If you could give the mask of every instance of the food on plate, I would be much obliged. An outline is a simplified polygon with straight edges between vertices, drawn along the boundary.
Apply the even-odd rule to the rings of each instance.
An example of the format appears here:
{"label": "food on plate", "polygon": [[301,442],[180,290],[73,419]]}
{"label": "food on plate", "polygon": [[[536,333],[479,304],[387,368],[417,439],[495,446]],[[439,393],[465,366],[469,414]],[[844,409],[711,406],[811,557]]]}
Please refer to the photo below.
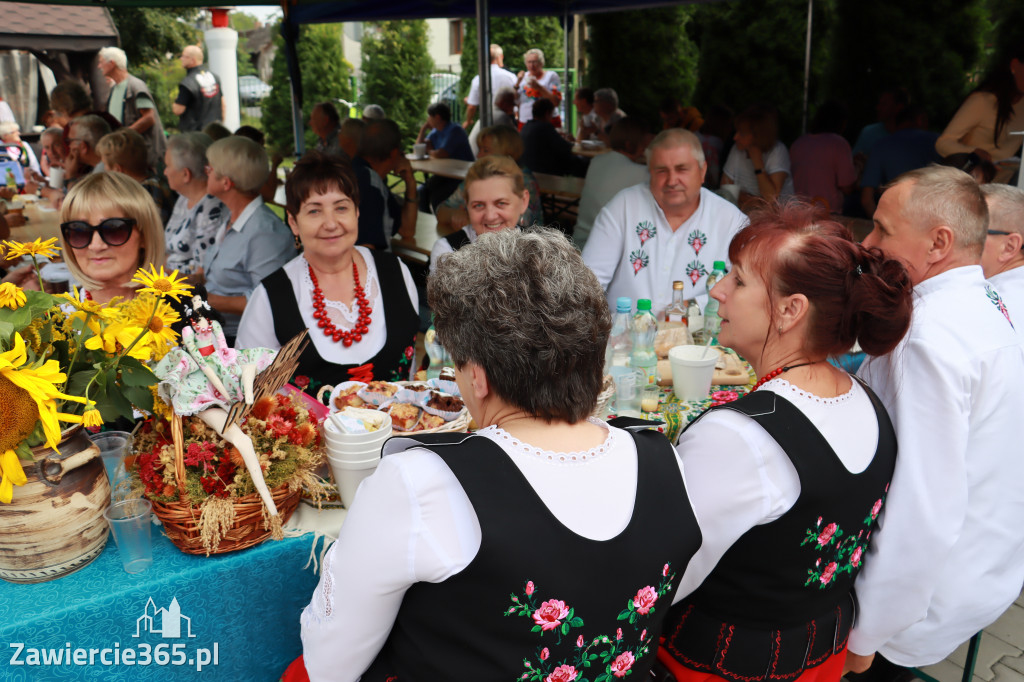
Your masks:
{"label": "food on plate", "polygon": [[334,406],[340,410],[349,407],[364,407],[365,401],[356,394],[363,387],[357,383],[353,385],[343,388],[333,401]]}
{"label": "food on plate", "polygon": [[438,378],[439,380],[455,382],[456,380],[454,369],[446,367],[442,369],[441,368]]}
{"label": "food on plate", "polygon": [[423,430],[434,429],[442,426],[447,422],[441,417],[427,413],[423,413],[420,418],[417,430]]}
{"label": "food on plate", "polygon": [[437,410],[445,412],[459,412],[463,409],[464,405],[463,401],[457,397],[443,394],[436,392],[431,392],[430,397],[427,402],[427,406],[431,407]]}
{"label": "food on plate", "polygon": [[398,386],[389,382],[381,381],[373,381],[366,385],[365,390],[369,392],[382,394],[388,396],[392,396],[399,390]]}
{"label": "food on plate", "polygon": [[420,419],[422,413],[421,409],[413,405],[404,403],[395,403],[389,407],[388,411],[391,416],[393,428],[397,430],[411,431],[415,428]]}

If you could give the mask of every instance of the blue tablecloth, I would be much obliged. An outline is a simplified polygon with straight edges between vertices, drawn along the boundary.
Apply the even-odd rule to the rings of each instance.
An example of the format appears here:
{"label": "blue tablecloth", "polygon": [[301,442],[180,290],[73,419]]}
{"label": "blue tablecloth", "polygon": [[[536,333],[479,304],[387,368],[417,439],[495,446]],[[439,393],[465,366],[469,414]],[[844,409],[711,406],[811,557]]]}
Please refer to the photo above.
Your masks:
{"label": "blue tablecloth", "polygon": [[[311,567],[306,568],[315,535],[267,542],[247,550],[208,557],[182,554],[154,525],[154,564],[138,576],[125,573],[112,538],[95,561],[74,574],[44,584],[19,585],[0,581],[0,640],[3,650],[0,678],[6,682],[50,680],[186,680],[245,682],[277,681],[288,664],[301,653],[299,617],[319,579]],[[124,653],[132,649],[136,665],[125,665]],[[85,664],[75,664],[75,650],[83,650],[78,656]],[[53,664],[54,656],[62,656],[60,665]],[[32,665],[34,649],[40,664]],[[148,656],[150,664],[139,665]]]}

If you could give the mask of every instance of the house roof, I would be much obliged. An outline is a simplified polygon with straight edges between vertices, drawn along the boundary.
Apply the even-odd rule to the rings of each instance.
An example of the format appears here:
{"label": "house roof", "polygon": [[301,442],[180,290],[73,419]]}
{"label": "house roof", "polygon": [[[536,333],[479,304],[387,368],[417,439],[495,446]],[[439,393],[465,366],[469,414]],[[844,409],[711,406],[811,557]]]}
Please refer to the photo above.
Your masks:
{"label": "house roof", "polygon": [[108,10],[103,7],[92,5],[48,5],[31,2],[6,2],[0,2],[0,49],[62,50],[67,51],[93,51],[109,45],[117,45],[118,35]]}

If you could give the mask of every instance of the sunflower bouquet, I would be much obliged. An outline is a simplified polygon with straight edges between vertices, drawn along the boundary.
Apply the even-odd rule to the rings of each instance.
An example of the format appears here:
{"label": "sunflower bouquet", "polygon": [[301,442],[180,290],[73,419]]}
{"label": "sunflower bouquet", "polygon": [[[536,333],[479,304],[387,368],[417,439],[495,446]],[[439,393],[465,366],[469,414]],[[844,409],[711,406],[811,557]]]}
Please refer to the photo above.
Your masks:
{"label": "sunflower bouquet", "polygon": [[[138,270],[133,281],[140,286],[137,296],[130,300],[117,299],[102,305],[79,295],[78,291],[56,295],[23,289],[11,283],[0,284],[0,402],[9,417],[0,435],[0,503],[11,503],[14,486],[23,485],[27,480],[20,460],[33,461],[32,447],[43,445],[56,449],[61,439],[61,422],[96,427],[120,417],[132,420],[135,410],[153,412],[157,380],[146,364],[158,361],[178,343],[178,335],[170,326],[181,319],[168,302],[188,293],[190,288],[177,278],[176,271],[169,274],[154,268]],[[6,258],[26,257],[31,260],[42,288],[39,266],[59,254],[55,239],[2,243]]]}

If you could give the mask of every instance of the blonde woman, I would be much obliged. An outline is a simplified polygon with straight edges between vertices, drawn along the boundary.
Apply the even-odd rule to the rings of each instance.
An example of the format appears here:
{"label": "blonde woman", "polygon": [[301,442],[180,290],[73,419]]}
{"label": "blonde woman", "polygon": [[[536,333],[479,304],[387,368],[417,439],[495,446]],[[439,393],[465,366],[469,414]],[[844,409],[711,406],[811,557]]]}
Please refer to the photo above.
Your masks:
{"label": "blonde woman", "polygon": [[130,282],[138,267],[151,265],[162,266],[165,258],[162,224],[156,205],[141,184],[124,174],[113,171],[89,174],[72,188],[61,207],[61,243],[65,260],[73,276],[82,286],[81,296],[85,299],[105,303],[117,296],[132,298],[135,294],[135,286]]}

